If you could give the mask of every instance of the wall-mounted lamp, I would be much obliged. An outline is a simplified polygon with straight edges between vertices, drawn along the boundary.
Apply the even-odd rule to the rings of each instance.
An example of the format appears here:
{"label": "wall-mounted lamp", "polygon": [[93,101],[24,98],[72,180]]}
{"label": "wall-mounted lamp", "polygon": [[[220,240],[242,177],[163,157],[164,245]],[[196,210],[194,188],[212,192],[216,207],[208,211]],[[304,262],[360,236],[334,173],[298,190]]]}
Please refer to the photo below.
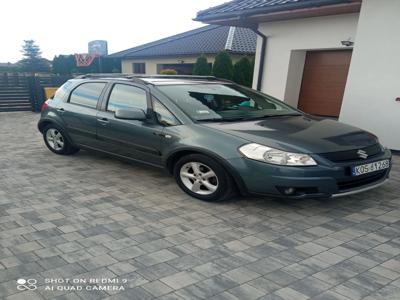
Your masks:
{"label": "wall-mounted lamp", "polygon": [[350,37],[349,39],[341,41],[341,43],[343,46],[350,47],[354,45],[354,42],[350,40],[352,39]]}

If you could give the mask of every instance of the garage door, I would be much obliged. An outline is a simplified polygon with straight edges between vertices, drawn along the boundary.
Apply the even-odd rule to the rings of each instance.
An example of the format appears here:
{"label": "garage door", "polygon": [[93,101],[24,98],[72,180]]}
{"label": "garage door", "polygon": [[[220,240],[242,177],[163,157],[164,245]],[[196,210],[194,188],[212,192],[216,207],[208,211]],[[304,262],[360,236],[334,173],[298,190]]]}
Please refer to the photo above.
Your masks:
{"label": "garage door", "polygon": [[352,50],[341,50],[339,51],[313,51],[307,52],[303,75],[302,83],[300,92],[298,108],[303,111],[312,114],[326,116],[338,117],[340,112],[346,82],[351,58]]}

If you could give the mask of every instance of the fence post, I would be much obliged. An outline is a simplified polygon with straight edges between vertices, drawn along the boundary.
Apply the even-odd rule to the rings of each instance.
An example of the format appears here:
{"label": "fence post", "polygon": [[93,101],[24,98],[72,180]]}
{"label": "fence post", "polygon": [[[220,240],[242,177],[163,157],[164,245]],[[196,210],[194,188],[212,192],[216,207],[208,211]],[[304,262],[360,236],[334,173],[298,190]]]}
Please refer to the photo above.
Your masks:
{"label": "fence post", "polygon": [[36,112],[37,94],[36,96],[35,87],[35,78],[32,74],[31,76],[27,76],[28,87],[29,91],[29,99],[31,103],[32,109],[32,111]]}
{"label": "fence post", "polygon": [[35,110],[36,112],[40,112],[41,108],[42,105],[45,100],[44,89],[41,84],[40,79],[40,77],[36,76],[35,77],[35,91],[36,95]]}

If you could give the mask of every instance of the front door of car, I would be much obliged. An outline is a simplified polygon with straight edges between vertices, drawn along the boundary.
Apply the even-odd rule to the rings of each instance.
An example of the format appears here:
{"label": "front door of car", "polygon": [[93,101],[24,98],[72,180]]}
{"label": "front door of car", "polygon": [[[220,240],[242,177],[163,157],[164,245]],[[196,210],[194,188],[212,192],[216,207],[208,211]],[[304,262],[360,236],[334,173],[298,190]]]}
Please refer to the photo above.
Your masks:
{"label": "front door of car", "polygon": [[97,113],[97,138],[102,150],[115,154],[156,165],[161,165],[161,153],[160,149],[161,143],[161,137],[164,127],[157,123],[153,122],[151,118],[147,120],[136,120],[120,119],[115,117],[115,111],[118,109],[141,109],[147,114],[150,102],[148,92],[142,87],[130,84],[115,83],[112,88],[105,105],[102,110]]}
{"label": "front door of car", "polygon": [[71,93],[67,101],[62,103],[58,109],[57,113],[58,113],[65,124],[67,132],[75,144],[94,147],[97,141],[96,137],[97,115],[97,108],[98,102],[106,85],[106,82],[86,82],[77,86]]}

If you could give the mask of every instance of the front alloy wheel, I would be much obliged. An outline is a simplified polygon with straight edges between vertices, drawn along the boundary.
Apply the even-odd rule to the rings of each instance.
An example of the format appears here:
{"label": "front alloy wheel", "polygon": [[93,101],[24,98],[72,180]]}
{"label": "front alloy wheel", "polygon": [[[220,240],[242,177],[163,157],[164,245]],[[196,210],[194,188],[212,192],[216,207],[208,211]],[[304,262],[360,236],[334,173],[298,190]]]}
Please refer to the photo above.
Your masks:
{"label": "front alloy wheel", "polygon": [[191,154],[180,158],[174,166],[174,176],[181,189],[190,195],[201,200],[208,201],[220,201],[231,198],[235,193],[235,188],[234,183],[230,175],[226,171],[222,165],[213,158],[200,154]]}
{"label": "front alloy wheel", "polygon": [[181,168],[180,173],[180,177],[183,184],[189,189],[193,192],[202,195],[209,195],[215,192],[218,188],[218,178],[214,171],[208,166],[199,162],[190,162],[185,164]]}

